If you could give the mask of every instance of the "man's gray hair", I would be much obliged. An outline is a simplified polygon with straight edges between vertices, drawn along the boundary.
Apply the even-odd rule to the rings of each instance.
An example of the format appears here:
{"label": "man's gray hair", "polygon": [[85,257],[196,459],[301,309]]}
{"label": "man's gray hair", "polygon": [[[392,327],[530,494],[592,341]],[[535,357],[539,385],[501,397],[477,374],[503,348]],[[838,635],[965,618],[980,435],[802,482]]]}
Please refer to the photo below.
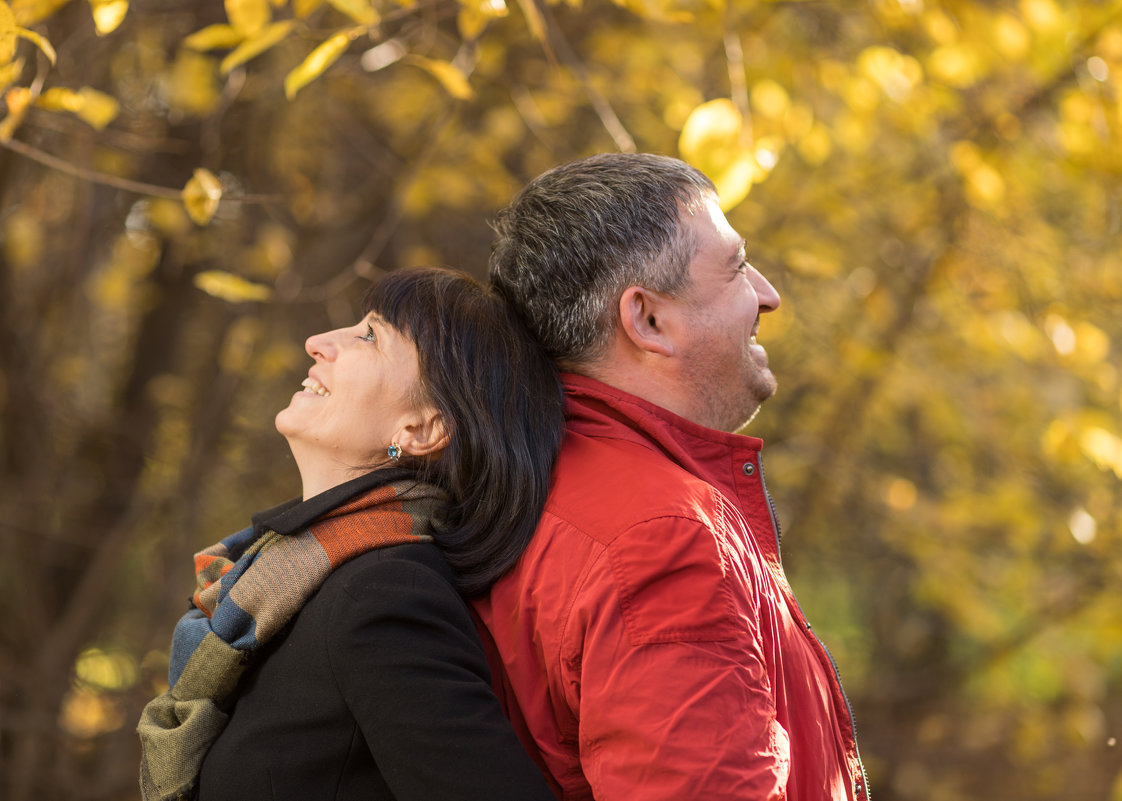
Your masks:
{"label": "man's gray hair", "polygon": [[689,267],[696,245],[681,223],[684,212],[693,208],[709,193],[716,193],[713,183],[701,172],[677,159],[651,154],[601,154],[556,167],[530,182],[497,218],[489,268],[491,283],[525,320],[547,352],[558,361],[586,365],[603,355],[613,337],[618,302],[624,290],[633,285],[674,296],[689,284]]}

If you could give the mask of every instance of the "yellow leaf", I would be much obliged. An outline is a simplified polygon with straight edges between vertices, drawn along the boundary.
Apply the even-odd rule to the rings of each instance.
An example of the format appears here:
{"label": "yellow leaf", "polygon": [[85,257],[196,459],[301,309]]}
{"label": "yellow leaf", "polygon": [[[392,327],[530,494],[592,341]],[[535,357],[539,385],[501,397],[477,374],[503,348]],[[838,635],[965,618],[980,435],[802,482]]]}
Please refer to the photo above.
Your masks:
{"label": "yellow leaf", "polygon": [[284,81],[285,96],[291,100],[303,87],[320,76],[329,67],[346,51],[350,44],[364,29],[351,29],[353,30],[338,33],[319,45],[306,57],[302,63],[288,73]]}
{"label": "yellow leaf", "polygon": [[20,37],[32,42],[45,54],[52,65],[56,63],[57,56],[53,47],[47,39],[36,32],[22,28],[18,28],[17,32]]}
{"label": "yellow leaf", "polygon": [[201,272],[195,276],[194,281],[196,287],[214,297],[233,303],[268,300],[272,291],[266,286],[252,282],[231,273],[223,271],[214,270]]}
{"label": "yellow leaf", "polygon": [[83,87],[77,91],[63,88],[53,88],[46,91],[36,101],[36,106],[55,111],[66,111],[74,114],[98,130],[103,128],[116,117],[119,111],[119,104],[113,97],[88,87]]}
{"label": "yellow leaf", "polygon": [[32,25],[45,19],[52,15],[57,9],[66,4],[69,0],[12,0],[10,6],[18,25],[27,26]]}
{"label": "yellow leaf", "polygon": [[218,179],[208,170],[201,168],[197,168],[192,176],[180,194],[188,214],[195,223],[201,226],[208,224],[213,217],[218,207],[222,194],[222,186]]}
{"label": "yellow leaf", "polygon": [[204,51],[233,48],[243,41],[244,37],[230,25],[222,24],[216,24],[205,27],[186,37],[183,41],[184,46],[193,50]]}
{"label": "yellow leaf", "polygon": [[463,72],[449,62],[435,60],[420,56],[409,55],[404,60],[425,70],[435,77],[452,97],[461,100],[467,100],[474,97],[474,91]]}
{"label": "yellow leaf", "polygon": [[300,19],[304,19],[322,5],[324,0],[293,0],[293,13],[296,18]]}
{"label": "yellow leaf", "polygon": [[509,13],[505,0],[460,0],[460,8],[457,18],[457,23],[462,39],[473,39],[479,36],[492,19],[504,17]]}
{"label": "yellow leaf", "polygon": [[110,123],[117,116],[120,107],[118,101],[111,96],[89,87],[82,87],[79,91],[82,101],[81,108],[75,112],[80,118],[96,129],[100,130]]}
{"label": "yellow leaf", "polygon": [[11,9],[4,0],[0,0],[0,64],[8,64],[16,54],[17,40],[17,27],[15,17]]}
{"label": "yellow leaf", "polygon": [[8,109],[8,114],[0,123],[0,141],[9,141],[17,128],[21,123],[32,98],[31,91],[25,87],[14,87],[7,91],[4,98]]}
{"label": "yellow leaf", "polygon": [[273,47],[287,36],[293,25],[291,19],[274,23],[255,36],[244,41],[223,59],[220,65],[220,72],[225,75],[235,68]]}
{"label": "yellow leaf", "polygon": [[158,231],[166,236],[173,238],[186,234],[191,229],[191,223],[185,212],[184,205],[168,198],[152,198],[146,208],[146,213],[149,220]]}
{"label": "yellow leaf", "polygon": [[113,32],[120,25],[127,13],[129,6],[128,0],[89,0],[97,34],[101,36]]}
{"label": "yellow leaf", "polygon": [[5,95],[5,101],[10,116],[24,115],[32,99],[31,91],[25,87],[16,87],[7,91]]}
{"label": "yellow leaf", "polygon": [[379,21],[379,15],[368,0],[327,0],[332,6],[352,19],[362,25],[369,27],[376,25]]}
{"label": "yellow leaf", "polygon": [[219,103],[221,90],[218,81],[217,59],[190,49],[182,48],[178,51],[168,77],[168,101],[171,107],[195,116],[203,117],[210,113]]}
{"label": "yellow leaf", "polygon": [[4,90],[20,78],[25,63],[22,58],[18,58],[7,64],[0,66],[0,91]]}
{"label": "yellow leaf", "polygon": [[267,0],[225,0],[225,6],[227,17],[232,27],[244,38],[250,38],[257,35],[268,25],[272,18],[272,12]]}

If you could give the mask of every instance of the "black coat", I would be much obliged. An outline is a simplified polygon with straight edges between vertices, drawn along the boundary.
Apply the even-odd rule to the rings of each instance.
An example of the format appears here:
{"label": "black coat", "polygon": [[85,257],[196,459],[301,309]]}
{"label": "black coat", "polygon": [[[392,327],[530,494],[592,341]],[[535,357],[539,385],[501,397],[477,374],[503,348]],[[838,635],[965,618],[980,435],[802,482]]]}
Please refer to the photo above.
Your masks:
{"label": "black coat", "polygon": [[367,552],[337,568],[282,632],[269,642],[241,680],[229,723],[203,760],[199,801],[329,801],[393,799],[400,801],[455,799],[553,801],[554,796],[520,744],[491,689],[489,671],[469,610],[454,588],[448,566],[434,544],[405,544]]}

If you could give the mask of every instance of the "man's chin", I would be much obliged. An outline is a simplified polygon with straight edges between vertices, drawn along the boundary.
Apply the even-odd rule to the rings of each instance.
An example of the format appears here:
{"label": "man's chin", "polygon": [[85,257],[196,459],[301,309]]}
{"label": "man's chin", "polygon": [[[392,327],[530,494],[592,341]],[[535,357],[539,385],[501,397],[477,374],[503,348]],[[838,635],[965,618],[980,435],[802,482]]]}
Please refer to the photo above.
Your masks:
{"label": "man's chin", "polygon": [[765,401],[774,396],[778,388],[777,380],[769,372],[766,377],[768,379],[755,388],[753,395],[755,399],[754,407],[746,411],[746,415],[741,424],[730,430],[736,433],[743,433],[743,430],[749,426],[759,413]]}

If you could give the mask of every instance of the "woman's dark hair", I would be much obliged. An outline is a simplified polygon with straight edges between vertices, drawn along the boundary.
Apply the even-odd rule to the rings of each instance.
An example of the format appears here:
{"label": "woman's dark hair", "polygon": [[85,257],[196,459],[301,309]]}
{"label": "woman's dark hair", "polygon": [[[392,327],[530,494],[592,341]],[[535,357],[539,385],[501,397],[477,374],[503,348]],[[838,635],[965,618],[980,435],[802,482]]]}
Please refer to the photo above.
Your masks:
{"label": "woman's dark hair", "polygon": [[562,390],[556,368],[521,322],[498,295],[464,273],[441,268],[413,267],[395,270],[372,287],[365,298],[364,312],[375,312],[415,344],[419,355],[420,394],[441,412],[451,440],[437,459],[416,462],[418,477],[444,488],[452,497],[435,538],[454,570],[460,591],[468,595],[480,595],[513,566],[529,542],[544,505],[562,434]]}

